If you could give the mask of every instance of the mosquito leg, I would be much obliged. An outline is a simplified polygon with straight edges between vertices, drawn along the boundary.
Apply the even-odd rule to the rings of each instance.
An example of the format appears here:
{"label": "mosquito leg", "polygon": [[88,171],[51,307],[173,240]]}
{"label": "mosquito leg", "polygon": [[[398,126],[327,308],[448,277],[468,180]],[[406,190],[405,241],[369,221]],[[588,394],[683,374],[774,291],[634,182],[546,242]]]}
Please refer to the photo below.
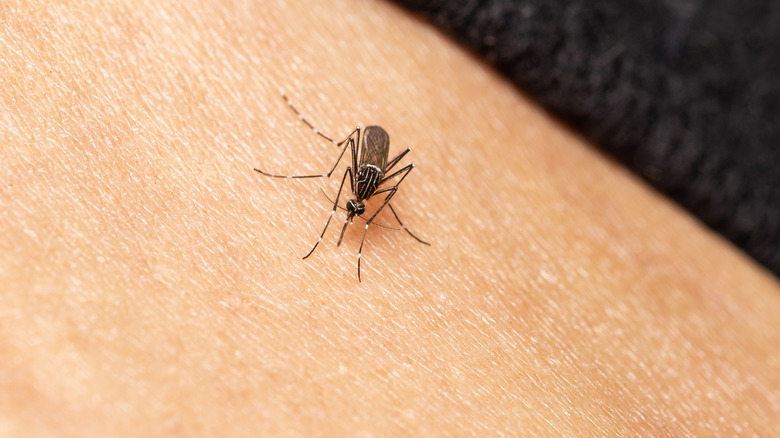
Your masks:
{"label": "mosquito leg", "polygon": [[[396,177],[399,175],[404,174],[398,181],[395,185],[398,186],[403,180],[411,170],[415,168],[414,164],[410,164],[381,179],[377,184],[378,186],[385,183],[391,179]],[[380,193],[390,188],[389,188],[375,192],[374,194]]]}
{"label": "mosquito leg", "polygon": [[280,93],[283,98],[289,107],[297,116],[301,121],[305,124],[316,134],[328,141],[334,144],[339,145],[332,139],[318,130],[313,124],[306,119],[303,115],[292,103],[284,91],[280,89]]}
{"label": "mosquito leg", "polygon": [[402,222],[395,211],[390,203],[388,203],[388,206],[399,224],[409,235],[419,242],[425,245],[430,246],[431,244],[422,240],[413,234]]}
{"label": "mosquito leg", "polygon": [[352,153],[354,154],[354,140],[353,136],[355,132],[360,132],[358,127],[343,143],[347,143],[342,150],[338,158],[332,167],[327,173],[318,175],[281,175],[271,174],[261,170],[254,168],[255,171],[269,177],[278,178],[298,179],[299,178],[326,178],[331,176],[340,161],[347,150],[347,146],[351,146]]}
{"label": "mosquito leg", "polygon": [[393,186],[382,190],[379,192],[389,192],[384,202],[374,214],[367,220],[358,253],[358,277],[360,283],[361,281],[361,265],[362,251],[368,229],[376,215],[388,204],[390,198],[395,194],[397,190],[397,186]]}
{"label": "mosquito leg", "polygon": [[321,241],[338,206],[338,201],[346,179],[348,175],[352,178],[352,171],[350,167],[347,167],[335,199],[333,208],[330,213],[329,217],[323,230],[317,241],[313,247],[307,255],[302,258],[305,259],[312,255],[312,254],[317,247]]}
{"label": "mosquito leg", "polygon": [[[303,115],[292,103],[284,91],[280,89],[280,93],[283,98],[287,104],[290,108],[302,122],[306,125],[317,135],[339,147],[343,144],[346,140],[337,143],[337,142],[317,129],[313,124],[306,119]],[[359,132],[359,126],[346,138],[350,138],[356,131]]]}
{"label": "mosquito leg", "polygon": [[383,170],[383,172],[387,172],[391,170],[405,155],[411,151],[411,148],[407,148],[407,149],[400,153],[395,157],[387,164]]}
{"label": "mosquito leg", "polygon": [[[357,129],[358,133],[357,138],[357,146],[355,145],[355,141],[351,141],[350,143],[352,150],[352,161],[355,168],[355,172],[358,173],[357,153],[360,147],[360,139],[359,126]],[[341,244],[347,225],[351,223],[354,216],[356,216],[351,213],[346,216],[339,238],[337,242],[337,247]],[[352,173],[350,173],[350,183],[351,193],[354,193],[355,189],[356,180]]]}
{"label": "mosquito leg", "polygon": [[414,164],[410,164],[389,176],[383,179],[380,183],[385,181],[398,175],[403,174],[394,186],[385,188],[377,191],[373,194],[375,195],[383,193],[388,193],[382,204],[367,221],[364,230],[364,232],[359,249],[358,256],[358,278],[360,282],[361,280],[360,270],[361,264],[362,250],[367,232],[368,228],[376,217],[389,202],[398,190],[398,187],[405,178],[414,167]]}

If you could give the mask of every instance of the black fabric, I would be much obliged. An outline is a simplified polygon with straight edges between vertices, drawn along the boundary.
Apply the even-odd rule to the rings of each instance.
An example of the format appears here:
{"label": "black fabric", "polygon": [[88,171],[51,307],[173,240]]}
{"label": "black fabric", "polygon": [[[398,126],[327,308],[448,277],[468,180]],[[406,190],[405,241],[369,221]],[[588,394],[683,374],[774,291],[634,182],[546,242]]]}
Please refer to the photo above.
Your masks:
{"label": "black fabric", "polygon": [[601,147],[780,276],[780,74],[780,2],[769,1],[619,0],[396,0],[401,4],[422,14],[506,74],[515,84]]}

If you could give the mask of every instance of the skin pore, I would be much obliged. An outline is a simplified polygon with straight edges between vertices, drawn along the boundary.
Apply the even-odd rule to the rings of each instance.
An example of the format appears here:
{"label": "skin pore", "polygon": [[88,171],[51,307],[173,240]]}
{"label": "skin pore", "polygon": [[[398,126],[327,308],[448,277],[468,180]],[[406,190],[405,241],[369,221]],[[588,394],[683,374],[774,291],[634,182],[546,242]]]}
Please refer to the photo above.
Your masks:
{"label": "skin pore", "polygon": [[[274,1],[99,1],[82,8],[63,2],[11,2],[0,5],[0,136],[3,140],[0,198],[0,434],[11,436],[274,436],[437,435],[652,436],[771,435],[780,428],[780,286],[775,278],[552,118],[489,69],[426,24],[387,4],[375,1],[278,2]],[[335,247],[345,212],[339,209],[317,252],[303,261],[326,222],[333,198],[347,161],[328,179],[270,179],[251,170],[256,167],[281,175],[327,172],[340,151],[303,125],[280,96],[279,87],[317,128],[339,142],[357,126],[380,125],[389,133],[391,157],[411,146],[402,164],[416,163],[392,202],[408,229],[433,245],[424,247],[401,230],[370,227],[363,250],[362,283],[357,281],[356,255],[365,223],[358,218]],[[392,214],[384,210],[376,221],[394,227]],[[378,197],[367,201],[368,212],[381,205]]]}

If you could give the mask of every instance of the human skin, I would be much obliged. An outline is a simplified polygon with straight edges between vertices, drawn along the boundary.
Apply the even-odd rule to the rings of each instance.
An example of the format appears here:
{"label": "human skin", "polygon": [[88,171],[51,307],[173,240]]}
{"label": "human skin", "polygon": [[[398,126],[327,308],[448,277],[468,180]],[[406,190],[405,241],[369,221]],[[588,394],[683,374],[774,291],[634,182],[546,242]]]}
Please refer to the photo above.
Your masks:
{"label": "human skin", "polygon": [[[88,7],[62,2],[11,1],[0,4],[0,279],[0,434],[4,436],[432,436],[436,435],[649,436],[771,435],[780,429],[780,288],[776,279],[555,120],[485,66],[424,23],[390,5],[373,1],[315,1],[94,2]],[[392,201],[403,223],[432,246],[420,245],[402,231],[374,226],[367,232],[360,283],[355,262],[365,222],[356,219],[339,247],[334,246],[345,214],[340,210],[314,256],[304,260],[324,225],[334,196],[347,162],[328,180],[274,180],[252,171],[254,167],[277,173],[320,173],[331,166],[340,152],[305,127],[279,96],[280,87],[320,130],[340,140],[357,125],[381,124],[391,136],[390,154],[412,147],[404,162],[417,164]],[[377,222],[398,228],[386,210]]]}

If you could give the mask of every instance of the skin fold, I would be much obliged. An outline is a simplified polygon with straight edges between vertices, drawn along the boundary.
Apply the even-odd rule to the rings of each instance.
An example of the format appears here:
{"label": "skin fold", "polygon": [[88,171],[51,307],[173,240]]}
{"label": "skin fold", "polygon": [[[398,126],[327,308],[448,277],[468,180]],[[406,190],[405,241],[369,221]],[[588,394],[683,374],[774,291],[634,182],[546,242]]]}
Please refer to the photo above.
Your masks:
{"label": "skin fold", "polygon": [[[375,1],[280,2],[276,1],[100,1],[84,4],[12,1],[0,5],[0,278],[0,434],[6,436],[496,436],[502,434],[557,436],[770,436],[780,428],[780,289],[778,280],[555,120],[488,68],[426,24],[391,5]],[[357,253],[365,223],[358,217],[335,246],[346,212],[338,208],[318,250],[303,261],[325,224],[348,159],[327,179],[278,180],[258,174],[253,167],[284,175],[326,173],[341,151],[305,127],[280,96],[279,88],[319,130],[339,142],[357,126],[381,125],[390,136],[390,158],[411,147],[399,166],[415,165],[391,202],[405,226],[432,246],[422,245],[400,229],[387,208],[368,231],[362,254],[362,282],[357,281]],[[367,213],[382,204],[379,195],[366,202]]]}

